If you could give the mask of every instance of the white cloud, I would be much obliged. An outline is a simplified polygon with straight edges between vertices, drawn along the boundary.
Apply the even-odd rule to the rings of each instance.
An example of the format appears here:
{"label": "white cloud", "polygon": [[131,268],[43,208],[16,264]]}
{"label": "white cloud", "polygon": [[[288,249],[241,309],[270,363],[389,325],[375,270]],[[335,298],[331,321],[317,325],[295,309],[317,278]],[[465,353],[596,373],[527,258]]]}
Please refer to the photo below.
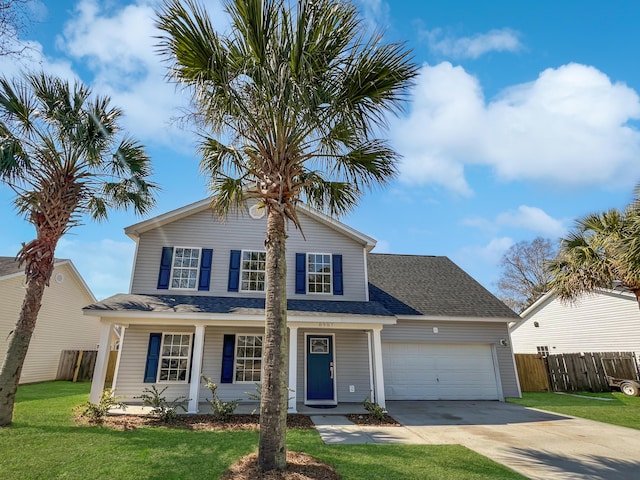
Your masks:
{"label": "white cloud", "polygon": [[373,253],[390,253],[391,251],[391,246],[389,241],[385,240],[377,240],[375,248],[374,247]]}
{"label": "white cloud", "polygon": [[462,220],[462,224],[468,226],[478,228],[487,232],[496,232],[505,227],[515,228],[528,230],[542,236],[554,238],[560,237],[566,234],[568,220],[564,219],[560,220],[552,217],[543,210],[537,207],[533,207],[525,205],[521,205],[516,209],[500,213],[494,219],[490,219],[479,217],[470,217]]}
{"label": "white cloud", "polygon": [[475,246],[465,247],[453,255],[454,261],[461,264],[465,270],[472,271],[479,270],[482,264],[494,266],[498,264],[503,255],[514,243],[513,239],[509,237],[497,237],[491,239],[487,244],[480,246]]}
{"label": "white cloud", "polygon": [[129,291],[131,269],[133,264],[135,245],[131,242],[120,242],[108,239],[92,242],[83,241],[67,237],[63,237],[59,242],[56,251],[56,258],[70,258],[96,297],[102,299],[116,293],[125,293]]}
{"label": "white cloud", "polygon": [[373,29],[377,28],[381,26],[384,27],[389,24],[389,20],[390,8],[388,3],[383,0],[358,0],[357,2],[360,7],[360,12],[366,23]]}
{"label": "white cloud", "polygon": [[494,51],[501,52],[515,52],[521,50],[523,47],[519,39],[519,33],[507,28],[502,29],[493,29],[486,33],[478,34],[471,37],[454,38],[454,37],[445,36],[442,29],[437,29],[422,32],[422,34],[427,40],[429,44],[429,48],[435,53],[454,58],[467,58],[476,59],[483,55]]}
{"label": "white cloud", "polygon": [[640,175],[640,133],[628,123],[640,117],[640,101],[637,93],[623,83],[614,83],[603,73],[593,67],[571,64],[543,71],[535,81],[511,87],[489,102],[485,101],[482,89],[477,79],[462,68],[444,62],[434,66],[424,65],[413,92],[413,102],[408,116],[392,124],[391,135],[395,146],[404,157],[401,167],[401,178],[408,183],[420,184],[431,183],[439,184],[466,196],[472,192],[464,173],[465,165],[475,164],[491,166],[503,180],[533,179],[552,182],[564,186],[632,186]]}
{"label": "white cloud", "polygon": [[547,237],[555,238],[563,236],[567,232],[567,227],[563,221],[555,219],[550,216],[540,208],[521,205],[517,209],[502,213],[497,217],[496,221],[498,224],[520,228],[527,229]]}

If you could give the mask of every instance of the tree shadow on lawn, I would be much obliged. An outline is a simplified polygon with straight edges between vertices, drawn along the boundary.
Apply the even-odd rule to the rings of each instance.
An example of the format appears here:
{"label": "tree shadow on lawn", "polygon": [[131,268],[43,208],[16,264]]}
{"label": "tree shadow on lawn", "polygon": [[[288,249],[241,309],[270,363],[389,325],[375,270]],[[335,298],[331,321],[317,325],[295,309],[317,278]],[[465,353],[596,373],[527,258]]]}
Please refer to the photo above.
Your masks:
{"label": "tree shadow on lawn", "polygon": [[575,457],[567,457],[547,451],[524,449],[511,449],[510,452],[524,465],[540,467],[543,474],[551,475],[555,478],[570,478],[599,479],[634,480],[639,478],[640,466],[640,461],[629,461],[594,455],[579,455]]}

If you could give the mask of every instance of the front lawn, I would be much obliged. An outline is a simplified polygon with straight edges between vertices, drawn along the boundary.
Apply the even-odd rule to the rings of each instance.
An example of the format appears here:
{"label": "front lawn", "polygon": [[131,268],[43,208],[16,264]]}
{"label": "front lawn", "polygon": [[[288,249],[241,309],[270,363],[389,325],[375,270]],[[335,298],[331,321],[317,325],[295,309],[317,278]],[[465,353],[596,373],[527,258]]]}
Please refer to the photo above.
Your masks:
{"label": "front lawn", "polygon": [[[523,393],[523,399],[511,398],[507,400],[511,403],[546,410],[552,412],[574,416],[636,429],[640,429],[640,397],[630,397],[617,392],[586,393],[582,392],[575,394],[580,396],[550,393],[528,393]],[[603,398],[609,401],[597,400]]]}
{"label": "front lawn", "polygon": [[[257,431],[198,431],[150,427],[121,431],[95,426],[81,426],[74,423],[72,409],[88,399],[89,385],[66,382],[43,383],[19,387],[13,426],[0,430],[0,477],[15,479],[57,478],[86,480],[90,478],[151,479],[183,479],[217,478],[231,465],[244,455],[256,450],[258,435]],[[290,430],[288,436],[289,449],[307,453],[335,467],[343,479],[368,479],[373,477],[388,479],[524,479],[520,475],[461,446],[439,445],[325,445],[315,430]]]}

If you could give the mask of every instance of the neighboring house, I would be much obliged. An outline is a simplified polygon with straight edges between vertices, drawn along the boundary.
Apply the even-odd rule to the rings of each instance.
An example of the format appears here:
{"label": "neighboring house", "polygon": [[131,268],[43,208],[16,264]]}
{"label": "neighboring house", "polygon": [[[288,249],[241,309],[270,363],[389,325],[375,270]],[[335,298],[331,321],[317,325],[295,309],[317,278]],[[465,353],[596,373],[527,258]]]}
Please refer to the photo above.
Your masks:
{"label": "neighboring house", "polygon": [[[520,394],[512,352],[508,341],[508,324],[519,317],[446,257],[371,254],[375,240],[323,214],[299,206],[299,219],[305,238],[293,226],[288,229],[287,264],[290,411],[295,413],[297,405],[334,405],[341,402],[361,402],[368,396],[383,407],[386,400],[445,399],[499,399]],[[126,228],[125,233],[137,243],[130,293],[116,295],[85,308],[85,314],[101,317],[105,339],[114,324],[123,328],[114,384],[115,394],[130,402],[149,386],[168,387],[164,394],[170,399],[186,394],[190,412],[196,412],[209,393],[199,380],[201,373],[214,379],[221,399],[246,399],[261,379],[265,274],[264,234],[267,220],[256,206],[220,221],[211,211],[207,199]],[[97,401],[103,389],[107,352],[100,348],[90,400]]]}
{"label": "neighboring house", "polygon": [[552,292],[547,293],[521,314],[522,319],[510,329],[514,353],[544,354],[555,354],[585,352],[634,352],[640,356],[640,311],[634,294],[619,291],[601,290],[590,294],[581,295],[574,303],[564,303]]}
{"label": "neighboring house", "polygon": [[[84,317],[82,309],[87,303],[96,301],[94,296],[70,260],[56,260],[49,286],[45,290],[36,325],[20,377],[20,383],[28,383],[55,380],[62,350],[97,350],[101,329],[98,319]],[[24,270],[13,257],[0,257],[0,344],[0,361],[4,361],[11,333],[18,321],[25,292],[25,277]]]}

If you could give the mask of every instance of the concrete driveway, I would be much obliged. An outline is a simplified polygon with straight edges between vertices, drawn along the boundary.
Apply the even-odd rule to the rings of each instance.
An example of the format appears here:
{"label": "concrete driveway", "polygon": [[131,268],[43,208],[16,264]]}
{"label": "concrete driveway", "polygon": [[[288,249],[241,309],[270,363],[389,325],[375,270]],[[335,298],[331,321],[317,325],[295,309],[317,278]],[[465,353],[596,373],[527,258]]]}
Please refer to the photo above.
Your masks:
{"label": "concrete driveway", "polygon": [[401,423],[403,427],[365,427],[355,425],[342,415],[315,415],[311,417],[324,442],[329,444],[382,443],[427,444],[461,444],[532,479],[548,480],[559,479],[566,480],[580,479],[633,480],[640,479],[640,431],[583,419],[558,415],[502,402],[488,401],[388,401],[388,413]]}
{"label": "concrete driveway", "polygon": [[428,444],[461,444],[532,479],[617,479],[640,479],[640,431],[583,419],[558,415],[501,402],[434,401],[424,402],[392,402],[387,402],[388,412],[410,432],[416,436],[416,442]]}

